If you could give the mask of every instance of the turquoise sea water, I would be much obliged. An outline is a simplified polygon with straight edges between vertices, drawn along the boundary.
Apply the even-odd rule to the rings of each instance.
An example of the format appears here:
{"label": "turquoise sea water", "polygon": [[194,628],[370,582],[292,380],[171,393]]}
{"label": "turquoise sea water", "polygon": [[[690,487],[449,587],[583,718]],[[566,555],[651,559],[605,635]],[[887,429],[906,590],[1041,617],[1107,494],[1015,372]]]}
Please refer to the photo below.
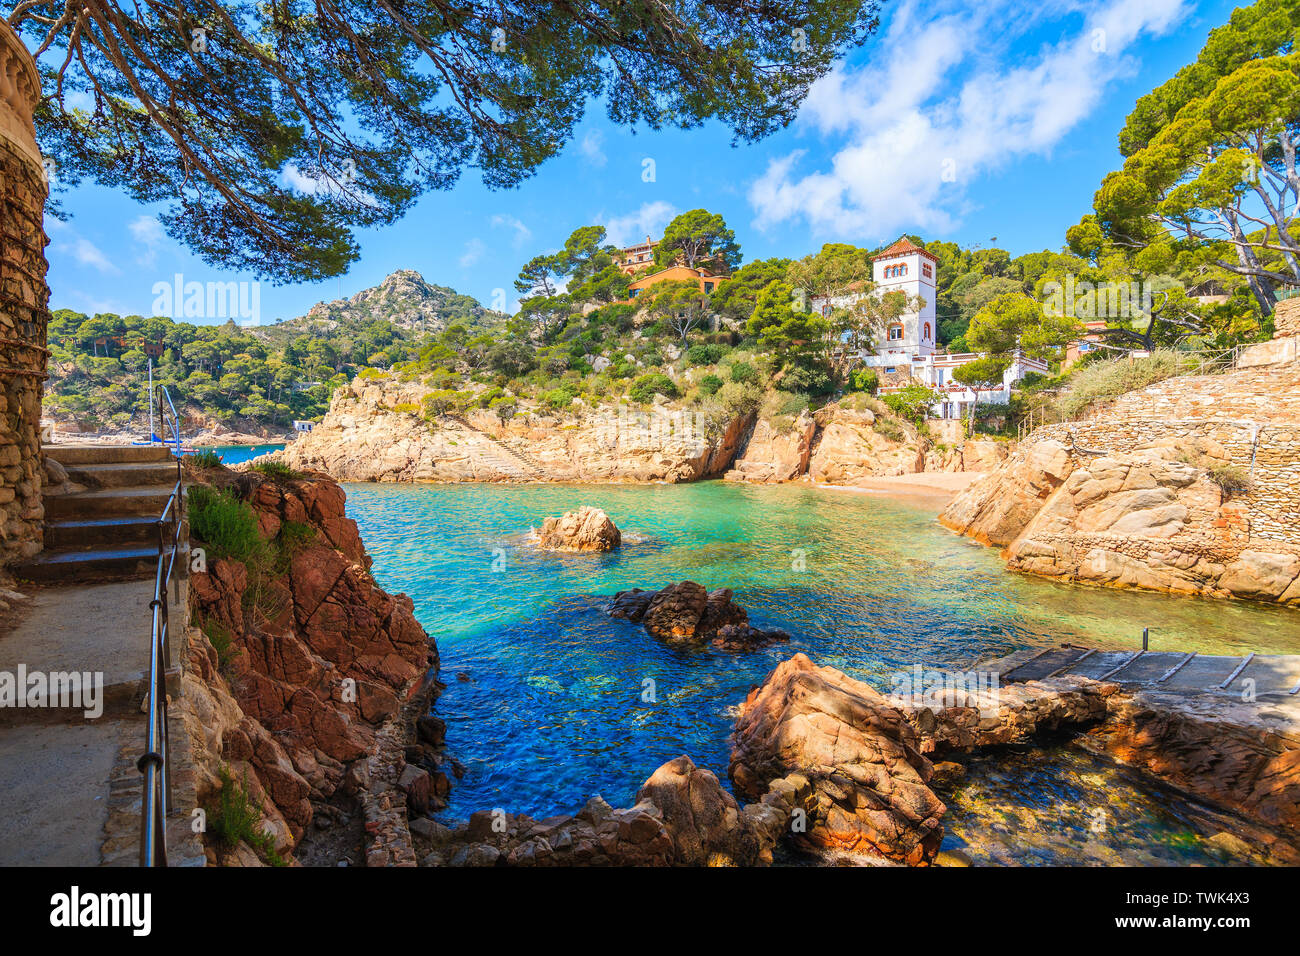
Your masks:
{"label": "turquoise sea water", "polygon": [[[734,709],[775,664],[797,651],[886,689],[891,671],[914,664],[966,665],[1020,648],[1071,641],[1104,648],[1138,648],[1143,625],[1151,628],[1151,647],[1216,653],[1300,652],[1300,614],[1280,609],[1065,585],[1008,572],[995,551],[955,535],[935,523],[936,502],[793,486],[758,487],[713,482],[687,485],[635,486],[348,484],[348,512],[358,523],[381,585],[414,598],[417,617],[438,643],[446,689],[436,708],[448,724],[448,748],[468,769],[453,791],[447,818],[462,819],[475,809],[498,807],[542,816],[576,810],[594,792],[617,805],[629,805],[638,786],[660,764],[684,752],[725,779]],[[607,618],[601,598],[630,587],[653,588],[684,579],[732,589],[757,625],[786,629],[794,639],[748,655],[671,649],[649,637],[640,626]],[[585,503],[605,509],[626,535],[622,551],[604,555],[559,555],[534,551],[525,540],[531,526]],[[1141,832],[1160,830],[1167,815],[1161,799],[1134,794],[1125,813],[1150,816]],[[956,814],[955,841],[963,818],[978,828],[980,815],[971,809]],[[1055,783],[1042,799],[1061,801]],[[1030,862],[1053,860],[1051,848]],[[1182,826],[1171,817],[1169,837]]]}
{"label": "turquoise sea water", "polygon": [[219,455],[223,463],[227,466],[244,462],[259,456],[283,449],[286,446],[282,443],[276,444],[248,445],[214,446],[209,446],[209,449]]}

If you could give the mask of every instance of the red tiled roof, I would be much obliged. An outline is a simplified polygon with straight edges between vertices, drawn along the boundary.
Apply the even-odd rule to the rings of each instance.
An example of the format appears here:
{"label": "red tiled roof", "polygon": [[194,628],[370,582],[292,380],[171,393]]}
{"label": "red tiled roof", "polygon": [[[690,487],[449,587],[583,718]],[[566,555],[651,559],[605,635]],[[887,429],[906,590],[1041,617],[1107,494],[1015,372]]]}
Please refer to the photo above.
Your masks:
{"label": "red tiled roof", "polygon": [[914,243],[907,237],[903,236],[877,256],[877,260],[896,257],[911,254],[919,254],[927,257],[937,263],[937,257]]}

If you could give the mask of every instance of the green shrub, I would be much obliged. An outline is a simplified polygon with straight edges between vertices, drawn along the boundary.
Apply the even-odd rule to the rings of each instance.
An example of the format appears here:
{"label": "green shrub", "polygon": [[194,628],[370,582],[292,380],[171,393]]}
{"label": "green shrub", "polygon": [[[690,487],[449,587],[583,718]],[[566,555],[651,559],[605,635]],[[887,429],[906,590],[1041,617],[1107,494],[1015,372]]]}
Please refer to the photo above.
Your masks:
{"label": "green shrub", "polygon": [[303,522],[287,520],[281,524],[276,540],[277,554],[274,569],[277,574],[283,574],[289,570],[294,554],[300,549],[316,542],[318,538],[318,531],[313,525]]}
{"label": "green shrub", "polygon": [[1082,366],[1070,378],[1070,389],[1058,399],[1058,406],[1064,418],[1071,419],[1077,417],[1096,404],[1112,400],[1124,394],[1187,371],[1189,363],[1186,357],[1171,350],[1156,350],[1147,358],[1127,358],[1096,362]]}
{"label": "green shrub", "polygon": [[809,408],[809,402],[806,395],[779,390],[769,394],[763,403],[763,412],[767,417],[779,416],[786,417],[792,420],[800,415]]}
{"label": "green shrub", "polygon": [[756,383],[759,379],[759,375],[757,369],[752,365],[746,362],[738,361],[730,366],[730,377],[732,382],[744,384],[749,384]]}
{"label": "green shrub", "polygon": [[541,400],[544,405],[554,409],[563,409],[569,407],[572,403],[575,396],[574,392],[567,387],[562,386],[548,391],[541,396]]}
{"label": "green shrub", "polygon": [[188,492],[190,527],[194,535],[219,557],[227,557],[247,563],[256,563],[265,558],[268,545],[259,533],[257,517],[249,504],[240,500],[229,491],[221,491],[205,485],[193,485]]}
{"label": "green shrub", "polygon": [[207,469],[218,467],[222,464],[220,457],[216,452],[210,449],[202,449],[184,457],[186,462],[196,468]]}
{"label": "green shrub", "polygon": [[877,418],[873,425],[873,429],[884,437],[895,442],[903,442],[906,438],[906,431],[898,422],[891,419],[883,418]]}
{"label": "green shrub", "polygon": [[942,396],[923,385],[917,384],[910,384],[893,393],[882,396],[882,401],[894,414],[918,424],[923,421],[928,414],[930,407],[941,400]]}
{"label": "green shrub", "polygon": [[305,477],[303,473],[291,468],[280,461],[270,460],[249,465],[249,470],[279,480],[293,480]]}
{"label": "green shrub", "polygon": [[1221,489],[1225,496],[1229,498],[1244,494],[1249,494],[1253,489],[1253,481],[1248,471],[1240,466],[1229,464],[1217,464],[1208,469],[1208,478]]}
{"label": "green shrub", "polygon": [[267,862],[274,866],[284,866],[285,862],[276,849],[273,837],[262,828],[263,810],[261,803],[248,796],[246,777],[241,785],[235,781],[228,767],[223,765],[219,771],[221,788],[206,808],[207,832],[227,849],[233,849],[242,842],[248,844]]}
{"label": "green shrub", "polygon": [[669,398],[676,398],[679,394],[677,386],[669,377],[661,373],[648,373],[635,379],[629,390],[629,396],[633,401],[645,403],[652,401],[656,394],[661,394]]}
{"label": "green shrub", "polygon": [[874,395],[879,387],[879,378],[877,373],[873,368],[856,368],[849,377],[849,391],[862,392]]}
{"label": "green shrub", "polygon": [[419,414],[420,410],[420,406],[416,403],[410,402],[401,402],[392,407],[392,411],[399,414]]}
{"label": "green shrub", "polygon": [[696,344],[687,349],[686,358],[689,364],[699,366],[716,364],[726,352],[726,348],[722,345],[712,344]]}
{"label": "green shrub", "polygon": [[707,395],[715,395],[724,384],[723,379],[716,375],[712,374],[707,374],[700,379],[699,386],[701,391]]}
{"label": "green shrub", "polygon": [[754,385],[732,381],[725,384],[718,392],[716,396],[726,414],[733,418],[756,411],[762,400],[762,395]]}

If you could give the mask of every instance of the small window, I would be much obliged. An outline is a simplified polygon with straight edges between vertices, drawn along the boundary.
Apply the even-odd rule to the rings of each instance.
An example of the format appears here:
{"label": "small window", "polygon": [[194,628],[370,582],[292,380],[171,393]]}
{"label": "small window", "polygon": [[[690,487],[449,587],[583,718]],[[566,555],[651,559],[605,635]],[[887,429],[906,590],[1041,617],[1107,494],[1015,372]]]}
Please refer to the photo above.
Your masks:
{"label": "small window", "polygon": [[925,277],[932,277],[932,268],[930,264],[926,263],[923,266],[923,273]]}
{"label": "small window", "polygon": [[894,325],[889,328],[888,333],[888,339],[891,341],[901,341],[903,337],[903,328],[899,325]]}
{"label": "small window", "polygon": [[929,341],[931,336],[931,327],[928,322],[923,325],[923,341]]}

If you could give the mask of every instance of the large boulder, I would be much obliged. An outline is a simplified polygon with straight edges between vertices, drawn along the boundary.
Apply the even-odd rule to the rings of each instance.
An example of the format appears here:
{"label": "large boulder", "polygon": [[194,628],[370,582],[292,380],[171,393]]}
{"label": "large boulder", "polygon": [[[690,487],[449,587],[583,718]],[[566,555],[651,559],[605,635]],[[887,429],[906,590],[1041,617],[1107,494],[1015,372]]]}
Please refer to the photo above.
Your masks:
{"label": "large boulder", "polygon": [[616,593],[607,609],[610,616],[642,624],[651,636],[673,643],[708,643],[725,650],[746,650],[772,642],[788,640],[790,636],[781,630],[762,630],[749,625],[747,611],[733,601],[733,591],[726,587],[711,592],[696,582],[684,581],[655,591],[636,589]]}
{"label": "large boulder", "polygon": [[576,511],[569,512],[560,517],[546,517],[537,536],[537,547],[547,550],[581,552],[602,552],[614,550],[621,546],[621,532],[603,510],[589,506],[583,506]]}
{"label": "large boulder", "polygon": [[805,655],[797,654],[774,669],[743,703],[734,731],[730,775],[739,795],[762,800],[770,789],[794,778],[812,787],[812,811],[802,838],[814,846],[875,855],[912,865],[927,864],[935,857],[944,833],[940,821],[946,807],[927,786],[933,767],[920,750],[918,735],[903,714],[875,690],[830,667],[818,667]]}
{"label": "large boulder", "polygon": [[680,865],[748,865],[771,862],[771,850],[784,830],[786,816],[765,804],[751,804],[742,810],[734,797],[724,789],[711,771],[697,767],[688,756],[682,756],[663,765],[645,782],[637,794],[638,806],[647,801],[656,806],[675,849],[675,862]]}

